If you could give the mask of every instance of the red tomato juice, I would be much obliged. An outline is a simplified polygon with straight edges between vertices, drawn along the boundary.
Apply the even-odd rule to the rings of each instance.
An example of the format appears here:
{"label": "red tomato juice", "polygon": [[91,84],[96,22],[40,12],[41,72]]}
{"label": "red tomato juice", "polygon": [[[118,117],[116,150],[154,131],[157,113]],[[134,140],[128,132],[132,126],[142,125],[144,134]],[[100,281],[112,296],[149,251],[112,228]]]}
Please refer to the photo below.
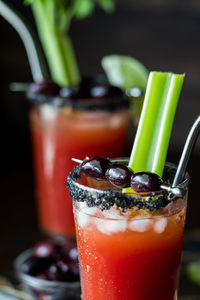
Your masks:
{"label": "red tomato juice", "polygon": [[71,159],[72,157],[80,159],[84,159],[87,156],[92,157],[96,155],[107,157],[119,157],[127,155],[127,146],[130,117],[128,109],[122,108],[112,111],[101,110],[87,111],[73,110],[67,107],[59,108],[46,104],[33,107],[30,114],[33,144],[33,148],[35,163],[36,181],[38,201],[38,209],[40,226],[45,233],[52,235],[59,235],[71,237],[75,237],[75,232],[72,208],[72,201],[67,191],[64,183],[68,174],[73,168],[75,164]]}
{"label": "red tomato juice", "polygon": [[133,218],[126,221],[118,219],[107,219],[103,216],[104,212],[91,216],[84,213],[78,207],[74,210],[76,219],[77,239],[78,244],[81,278],[83,300],[162,300],[175,300],[177,296],[178,279],[184,228],[185,218],[185,206],[183,205],[179,211],[166,216],[156,216],[139,219],[139,211]]}

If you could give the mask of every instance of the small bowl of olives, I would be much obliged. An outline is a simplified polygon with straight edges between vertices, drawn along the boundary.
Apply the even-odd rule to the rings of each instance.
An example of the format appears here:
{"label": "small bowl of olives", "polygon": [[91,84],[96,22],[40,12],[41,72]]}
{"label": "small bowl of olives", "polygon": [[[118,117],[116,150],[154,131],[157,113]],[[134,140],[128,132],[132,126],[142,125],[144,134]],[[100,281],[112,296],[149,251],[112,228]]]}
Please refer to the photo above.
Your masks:
{"label": "small bowl of olives", "polygon": [[50,240],[42,241],[36,244],[34,248],[29,249],[21,253],[15,260],[15,268],[17,276],[18,277],[27,293],[31,295],[33,299],[38,300],[81,300],[81,292],[79,272],[78,261],[78,257],[76,245],[73,243],[66,246]]}

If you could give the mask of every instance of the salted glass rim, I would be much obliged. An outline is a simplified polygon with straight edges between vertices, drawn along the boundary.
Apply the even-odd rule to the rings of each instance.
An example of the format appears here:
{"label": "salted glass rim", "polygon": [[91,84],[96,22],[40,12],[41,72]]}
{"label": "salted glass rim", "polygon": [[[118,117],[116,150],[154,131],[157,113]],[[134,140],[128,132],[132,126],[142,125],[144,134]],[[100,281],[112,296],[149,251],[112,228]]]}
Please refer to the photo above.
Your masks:
{"label": "salted glass rim", "polygon": [[[98,208],[102,211],[110,210],[112,208],[119,210],[121,216],[127,216],[126,212],[132,209],[149,211],[150,215],[146,216],[142,215],[140,219],[144,219],[169,215],[169,210],[170,212],[173,208],[177,212],[181,210],[184,206],[187,199],[187,194],[189,179],[189,175],[187,172],[182,183],[175,188],[179,188],[183,195],[176,195],[171,192],[171,196],[166,190],[160,189],[160,191],[147,193],[138,193],[132,194],[127,193],[125,194],[121,192],[121,190],[114,190],[109,194],[110,191],[108,189],[104,189],[93,188],[78,182],[76,176],[74,178],[73,172],[69,175],[68,180],[72,182],[68,184],[74,204],[74,208],[81,209],[81,203],[85,203],[87,208],[93,207]],[[174,208],[177,206],[172,204],[177,203],[176,199],[183,199],[181,207]],[[171,169],[176,170],[176,165],[172,163],[166,163],[166,166]],[[86,209],[82,208],[84,213],[91,215]],[[116,219],[109,216],[104,218],[115,220]],[[108,201],[114,196],[114,201]],[[157,211],[158,215],[154,214],[155,211]],[[107,196],[108,202],[105,200]],[[72,189],[70,189],[70,184],[71,184]],[[121,219],[116,218],[117,221]],[[125,198],[125,204],[123,203]],[[123,158],[123,162],[125,161]]]}
{"label": "salted glass rim", "polygon": [[115,110],[125,108],[129,108],[131,103],[131,99],[127,96],[125,95],[109,97],[95,98],[81,98],[81,97],[76,99],[70,98],[66,98],[59,96],[51,96],[40,94],[32,96],[29,96],[27,93],[27,98],[30,103],[36,106],[47,105],[57,108],[68,107],[73,109],[82,110],[87,110],[91,111],[96,109],[105,110]]}

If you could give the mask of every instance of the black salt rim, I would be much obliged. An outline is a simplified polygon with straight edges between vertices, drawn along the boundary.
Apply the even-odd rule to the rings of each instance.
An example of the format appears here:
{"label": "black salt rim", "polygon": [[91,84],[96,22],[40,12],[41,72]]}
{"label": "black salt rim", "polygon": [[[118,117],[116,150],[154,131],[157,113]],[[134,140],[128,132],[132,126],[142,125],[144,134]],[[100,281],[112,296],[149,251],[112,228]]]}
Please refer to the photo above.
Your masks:
{"label": "black salt rim", "polygon": [[116,110],[122,108],[129,108],[130,104],[130,98],[124,95],[122,96],[114,96],[111,98],[106,97],[102,99],[94,98],[85,98],[81,99],[77,98],[77,99],[64,98],[60,96],[49,96],[42,94],[40,94],[36,95],[27,91],[26,94],[27,99],[32,103],[38,105],[47,104],[51,105],[55,107],[65,107],[65,106],[78,110],[87,110],[91,111],[99,109],[103,110],[107,110],[111,111]]}
{"label": "black salt rim", "polygon": [[[119,208],[124,212],[135,207],[139,210],[144,209],[151,211],[158,211],[165,207],[170,203],[176,201],[180,196],[175,195],[173,192],[162,189],[157,192],[151,192],[147,194],[126,194],[110,190],[105,191],[92,188],[85,186],[76,182],[81,178],[81,165],[76,165],[72,171],[69,175],[66,184],[67,188],[70,190],[70,194],[73,200],[79,202],[86,202],[88,207],[99,207],[102,211],[107,210],[111,207],[115,205]],[[186,195],[186,191],[190,175],[186,174],[185,179],[178,187],[182,190],[182,196]],[[171,174],[175,173],[176,167],[172,164],[167,163],[165,167],[165,172]]]}

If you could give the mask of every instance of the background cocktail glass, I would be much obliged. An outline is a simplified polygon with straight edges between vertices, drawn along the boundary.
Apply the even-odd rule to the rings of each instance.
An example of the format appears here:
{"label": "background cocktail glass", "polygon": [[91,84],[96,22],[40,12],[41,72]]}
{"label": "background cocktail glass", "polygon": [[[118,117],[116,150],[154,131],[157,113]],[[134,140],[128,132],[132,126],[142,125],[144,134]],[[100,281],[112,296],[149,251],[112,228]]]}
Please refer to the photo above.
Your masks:
{"label": "background cocktail glass", "polygon": [[99,155],[107,157],[120,157],[128,154],[128,144],[129,128],[131,121],[129,110],[129,104],[127,99],[117,98],[111,99],[85,99],[72,101],[55,98],[50,101],[39,104],[36,102],[31,109],[30,114],[31,127],[33,144],[33,154],[35,161],[36,182],[38,203],[39,223],[42,230],[49,235],[75,237],[75,230],[72,209],[72,201],[70,196],[66,193],[66,189],[64,183],[69,172],[71,171],[75,164],[71,159],[73,157],[84,159],[86,155],[91,156]]}
{"label": "background cocktail glass", "polygon": [[[78,201],[74,201],[74,210],[80,266],[81,280],[83,300],[121,299],[128,300],[173,300],[177,298],[178,281],[184,228],[186,211],[188,183],[188,176],[180,186],[184,192],[184,197],[177,199],[158,211],[151,212],[147,210],[128,209],[124,214],[114,206],[107,210],[102,211],[96,207],[88,207],[82,198],[77,199],[77,191],[81,198],[84,194],[90,203],[98,202],[98,198],[104,192],[76,182],[73,179],[69,181],[69,186],[73,185],[72,189],[72,193]],[[149,194],[143,197],[143,201],[148,201]],[[170,165],[170,173],[173,174],[174,168]],[[108,201],[109,194],[105,194],[105,201]],[[132,195],[133,199],[139,195]],[[157,194],[156,199],[160,198]]]}

